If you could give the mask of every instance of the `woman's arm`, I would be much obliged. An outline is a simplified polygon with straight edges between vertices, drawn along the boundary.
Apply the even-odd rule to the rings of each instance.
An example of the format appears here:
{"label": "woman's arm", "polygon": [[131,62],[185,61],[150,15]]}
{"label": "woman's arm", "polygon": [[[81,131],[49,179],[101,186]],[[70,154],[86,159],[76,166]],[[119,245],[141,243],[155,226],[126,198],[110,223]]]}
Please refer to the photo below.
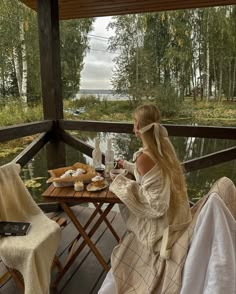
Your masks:
{"label": "woman's arm", "polygon": [[170,186],[169,179],[163,179],[160,171],[155,167],[149,174],[143,177],[142,185],[140,186],[137,182],[130,180],[126,178],[121,175],[117,176],[114,182],[110,185],[110,190],[118,196],[121,200],[129,209],[133,214],[139,217],[154,218],[160,217],[164,215],[169,208],[170,190]]}
{"label": "woman's arm", "polygon": [[134,172],[135,164],[125,160],[123,162],[123,168],[128,170],[129,173],[133,175],[134,175]]}

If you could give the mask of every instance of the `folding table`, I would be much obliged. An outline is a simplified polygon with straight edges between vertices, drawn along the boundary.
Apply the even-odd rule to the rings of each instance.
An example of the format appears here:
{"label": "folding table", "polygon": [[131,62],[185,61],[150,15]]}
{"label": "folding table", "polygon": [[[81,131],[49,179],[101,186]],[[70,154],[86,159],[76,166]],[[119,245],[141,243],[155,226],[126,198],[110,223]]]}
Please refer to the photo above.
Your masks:
{"label": "folding table", "polygon": [[[120,199],[114,194],[110,191],[108,187],[103,190],[95,192],[89,192],[85,189],[81,192],[76,192],[73,187],[66,187],[56,188],[52,183],[42,195],[47,201],[58,201],[65,212],[71,220],[77,229],[79,234],[72,243],[70,247],[69,252],[66,263],[54,282],[53,287],[56,287],[60,280],[72,264],[76,258],[85,246],[87,244],[96,257],[103,267],[105,271],[109,272],[109,267],[105,260],[92,241],[91,238],[98,228],[103,221],[105,222],[112,233],[119,243],[119,237],[109,221],[106,217],[116,203],[121,203]],[[91,203],[95,206],[95,210],[94,210],[89,219],[83,227],[74,214],[72,209],[70,207],[71,203],[81,204],[82,203]],[[98,214],[100,215],[88,233],[85,231],[93,220]],[[82,235],[83,241],[77,249],[75,249],[77,241],[79,240]],[[101,209],[104,203],[108,206],[103,210]]]}

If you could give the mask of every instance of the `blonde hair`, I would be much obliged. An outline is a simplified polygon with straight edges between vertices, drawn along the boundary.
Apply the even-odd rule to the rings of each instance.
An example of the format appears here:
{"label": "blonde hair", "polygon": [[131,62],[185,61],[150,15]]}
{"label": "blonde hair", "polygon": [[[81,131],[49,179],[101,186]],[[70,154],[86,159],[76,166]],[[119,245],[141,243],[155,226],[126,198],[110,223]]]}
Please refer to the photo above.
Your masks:
{"label": "blonde hair", "polygon": [[[143,142],[148,148],[152,156],[156,161],[160,167],[163,173],[164,177],[168,176],[170,180],[171,194],[171,198],[173,202],[177,201],[186,200],[187,194],[186,184],[182,167],[178,159],[173,146],[166,134],[162,128],[160,128],[159,137],[162,155],[159,152],[154,133],[154,128],[153,126],[141,135]],[[136,108],[133,114],[134,119],[138,124],[139,129],[140,129],[150,124],[155,122],[160,123],[161,116],[159,109],[155,105],[151,104],[145,104]]]}

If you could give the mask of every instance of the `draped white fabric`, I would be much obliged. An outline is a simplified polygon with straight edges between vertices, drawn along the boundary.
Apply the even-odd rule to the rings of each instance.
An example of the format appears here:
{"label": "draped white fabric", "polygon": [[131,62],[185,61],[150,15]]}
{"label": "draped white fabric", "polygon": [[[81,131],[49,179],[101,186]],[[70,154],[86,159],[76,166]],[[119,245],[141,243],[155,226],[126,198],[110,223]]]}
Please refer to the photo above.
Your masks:
{"label": "draped white fabric", "polygon": [[185,264],[183,276],[182,287],[181,294],[190,294],[194,290],[194,294],[231,294],[236,293],[236,284],[235,280],[236,274],[236,221],[223,201],[218,195],[217,193],[213,193],[209,198],[199,215],[195,228],[193,239]]}
{"label": "draped white fabric", "polygon": [[0,257],[6,266],[19,271],[23,276],[25,288],[25,294],[44,294],[49,293],[51,270],[52,263],[55,255],[60,238],[60,227],[56,222],[49,219],[40,209],[34,201],[19,175],[20,169],[19,165],[13,163],[0,167],[0,221],[24,221],[32,223],[29,233],[25,236],[12,236],[0,238]]}

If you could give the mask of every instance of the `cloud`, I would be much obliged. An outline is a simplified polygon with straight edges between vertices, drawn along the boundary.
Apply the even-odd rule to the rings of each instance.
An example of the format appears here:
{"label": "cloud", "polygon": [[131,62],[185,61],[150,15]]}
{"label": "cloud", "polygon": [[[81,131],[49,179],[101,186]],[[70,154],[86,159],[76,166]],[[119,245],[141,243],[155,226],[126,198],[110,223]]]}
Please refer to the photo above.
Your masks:
{"label": "cloud", "polygon": [[112,87],[110,81],[112,74],[112,70],[114,66],[113,57],[114,59],[115,55],[107,51],[108,43],[108,38],[113,35],[114,35],[114,31],[105,29],[111,20],[111,17],[100,17],[95,20],[93,27],[95,28],[89,34],[90,42],[89,40],[90,50],[88,50],[84,59],[84,67],[81,73],[81,89],[111,89]]}

